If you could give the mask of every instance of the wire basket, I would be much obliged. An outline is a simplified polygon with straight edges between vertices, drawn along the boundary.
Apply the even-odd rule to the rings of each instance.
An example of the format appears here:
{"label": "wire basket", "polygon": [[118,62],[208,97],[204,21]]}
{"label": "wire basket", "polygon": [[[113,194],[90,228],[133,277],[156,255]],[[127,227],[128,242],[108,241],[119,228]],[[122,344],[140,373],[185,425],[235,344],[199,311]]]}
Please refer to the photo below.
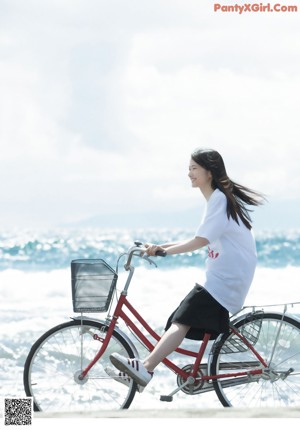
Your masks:
{"label": "wire basket", "polygon": [[[249,343],[253,346],[257,343],[260,334],[262,323],[262,318],[255,319],[252,315],[256,315],[260,312],[256,312],[249,315],[245,320],[247,323],[241,326],[240,332],[242,336],[244,336]],[[227,353],[244,352],[249,349],[247,345],[238,336],[234,334],[234,335],[230,336],[226,342],[222,345],[221,353]]]}
{"label": "wire basket", "polygon": [[117,273],[102,259],[81,259],[71,261],[72,294],[73,308],[74,312],[105,312],[108,310],[116,285],[118,277]]}

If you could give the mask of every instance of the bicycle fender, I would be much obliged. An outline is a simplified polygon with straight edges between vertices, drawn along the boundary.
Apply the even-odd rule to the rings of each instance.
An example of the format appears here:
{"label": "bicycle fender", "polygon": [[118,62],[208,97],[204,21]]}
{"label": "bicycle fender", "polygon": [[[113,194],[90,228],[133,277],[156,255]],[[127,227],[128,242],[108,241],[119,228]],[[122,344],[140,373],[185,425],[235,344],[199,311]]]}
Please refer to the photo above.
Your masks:
{"label": "bicycle fender", "polygon": [[[132,349],[134,353],[136,358],[139,358],[139,354],[134,344],[127,334],[125,333],[116,326],[114,329],[130,346]],[[109,327],[109,324],[104,320],[95,318],[85,317],[84,320],[87,321],[92,321],[103,324],[104,325],[108,327]],[[80,317],[71,317],[71,319],[75,320],[79,320],[83,319],[79,316]]]}
{"label": "bicycle fender", "polygon": [[299,317],[298,319],[296,315],[286,312],[268,311],[264,309],[260,309],[247,313],[243,314],[236,318],[232,320],[230,320],[230,325],[234,326],[238,323],[243,320],[251,320],[251,317],[254,316],[261,314],[263,315],[266,314],[277,316],[283,319],[287,317],[294,320],[299,322]]}

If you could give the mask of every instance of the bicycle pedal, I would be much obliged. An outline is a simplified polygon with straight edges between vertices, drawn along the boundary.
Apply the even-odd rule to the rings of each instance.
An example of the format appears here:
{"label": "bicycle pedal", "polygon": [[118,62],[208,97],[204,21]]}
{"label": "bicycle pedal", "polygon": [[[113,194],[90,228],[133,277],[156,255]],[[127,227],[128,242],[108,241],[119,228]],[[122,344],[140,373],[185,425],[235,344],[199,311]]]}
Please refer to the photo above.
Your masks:
{"label": "bicycle pedal", "polygon": [[173,400],[173,396],[165,395],[161,395],[160,397],[160,401],[168,402],[172,402]]}

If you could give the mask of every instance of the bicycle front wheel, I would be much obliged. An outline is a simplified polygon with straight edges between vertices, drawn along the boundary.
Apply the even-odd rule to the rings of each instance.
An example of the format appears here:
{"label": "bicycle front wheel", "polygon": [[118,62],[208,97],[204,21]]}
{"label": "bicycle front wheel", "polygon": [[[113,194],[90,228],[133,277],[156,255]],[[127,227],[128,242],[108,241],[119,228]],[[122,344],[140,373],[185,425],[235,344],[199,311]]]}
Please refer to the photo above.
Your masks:
{"label": "bicycle front wheel", "polygon": [[128,408],[134,397],[136,390],[136,384],[131,380],[129,387],[111,378],[106,371],[108,367],[113,368],[108,356],[115,351],[125,356],[134,357],[134,353],[130,345],[118,332],[114,331],[104,354],[92,368],[84,380],[78,379],[81,372],[92,360],[99,350],[106,335],[107,328],[103,323],[87,320],[74,320],[57,326],[51,329],[35,342],[31,349],[24,366],[24,387],[27,396],[33,397],[35,411],[53,412],[58,411],[94,411],[124,409]]}
{"label": "bicycle front wheel", "polygon": [[[212,375],[227,376],[213,381],[214,388],[219,399],[223,406],[246,407],[283,407],[288,406],[299,407],[300,403],[300,323],[289,317],[274,313],[264,314],[252,314],[252,315],[241,320],[235,326],[253,345],[258,354],[264,359],[268,367],[266,369],[249,348],[233,333],[222,337],[213,347],[213,356],[211,368]],[[229,376],[235,372],[249,372],[244,376]],[[262,369],[262,373],[251,375],[250,371]]]}

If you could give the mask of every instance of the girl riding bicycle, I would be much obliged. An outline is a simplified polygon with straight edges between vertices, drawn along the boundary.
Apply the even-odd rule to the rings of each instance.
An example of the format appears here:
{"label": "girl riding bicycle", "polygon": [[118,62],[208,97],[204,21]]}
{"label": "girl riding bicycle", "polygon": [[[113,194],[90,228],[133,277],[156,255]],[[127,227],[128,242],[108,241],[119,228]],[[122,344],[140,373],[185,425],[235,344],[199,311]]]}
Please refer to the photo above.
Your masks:
{"label": "girl riding bicycle", "polygon": [[209,149],[198,149],[192,153],[189,168],[189,176],[193,188],[199,188],[206,201],[206,207],[202,220],[193,238],[175,243],[168,243],[159,245],[151,244],[146,245],[148,255],[153,256],[159,251],[165,251],[167,255],[191,252],[208,245],[208,252],[206,276],[203,286],[197,284],[184,299],[168,319],[164,334],[151,353],[142,361],[136,358],[132,359],[113,353],[110,357],[112,363],[120,372],[108,369],[109,374],[118,381],[128,385],[131,377],[137,382],[140,392],[150,381],[157,365],[180,345],[184,338],[202,340],[204,333],[211,333],[211,339],[215,339],[220,333],[227,333],[229,329],[229,313],[236,313],[243,305],[254,275],[257,260],[255,242],[252,232],[251,220],[247,206],[257,206],[263,203],[264,197],[260,194],[248,188],[233,182],[227,175],[223,159],[217,151]]}

